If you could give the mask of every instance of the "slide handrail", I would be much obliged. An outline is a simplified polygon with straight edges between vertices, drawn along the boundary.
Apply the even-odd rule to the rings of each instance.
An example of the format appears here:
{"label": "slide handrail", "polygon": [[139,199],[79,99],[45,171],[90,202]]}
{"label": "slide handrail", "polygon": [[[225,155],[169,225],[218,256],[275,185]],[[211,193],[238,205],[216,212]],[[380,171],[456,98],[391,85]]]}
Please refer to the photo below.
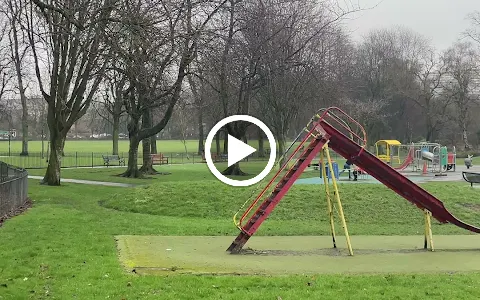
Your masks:
{"label": "slide handrail", "polygon": [[[340,127],[348,131],[351,136],[352,140],[361,146],[361,149],[357,156],[361,155],[367,145],[367,135],[365,130],[363,126],[344,111],[337,107],[332,106],[324,110],[316,122],[320,129],[321,127],[320,122],[322,121],[327,123],[336,129],[341,132],[336,125],[328,121],[330,120],[335,121],[336,124],[340,125]],[[361,135],[357,134],[352,128],[349,124],[355,125],[360,131]],[[356,137],[357,141],[354,141]]]}

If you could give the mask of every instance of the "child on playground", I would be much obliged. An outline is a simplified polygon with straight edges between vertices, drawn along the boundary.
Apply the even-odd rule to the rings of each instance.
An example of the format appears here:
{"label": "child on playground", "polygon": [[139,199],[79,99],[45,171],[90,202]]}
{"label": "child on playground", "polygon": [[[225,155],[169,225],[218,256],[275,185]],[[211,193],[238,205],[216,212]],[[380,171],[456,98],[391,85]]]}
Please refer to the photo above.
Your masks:
{"label": "child on playground", "polygon": [[[348,170],[350,170],[353,163],[349,158],[344,165],[344,167],[342,171],[342,173],[347,170]],[[357,181],[358,176],[358,172],[355,168],[353,171],[353,175],[354,177],[353,181]],[[349,181],[351,178],[351,172],[349,171]]]}

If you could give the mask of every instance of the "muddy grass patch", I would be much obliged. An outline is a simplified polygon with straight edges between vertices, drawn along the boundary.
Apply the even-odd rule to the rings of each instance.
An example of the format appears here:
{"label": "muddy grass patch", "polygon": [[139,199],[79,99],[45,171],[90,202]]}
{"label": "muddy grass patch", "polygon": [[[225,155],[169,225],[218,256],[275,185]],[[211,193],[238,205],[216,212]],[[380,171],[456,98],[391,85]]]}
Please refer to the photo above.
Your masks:
{"label": "muddy grass patch", "polygon": [[2,226],[5,221],[16,216],[21,214],[24,212],[28,209],[32,207],[33,203],[31,200],[32,199],[27,198],[27,200],[21,205],[16,208],[13,209],[2,216],[0,216],[0,227]]}
{"label": "muddy grass patch", "polygon": [[476,212],[480,212],[480,203],[461,203],[460,205],[468,209]]}

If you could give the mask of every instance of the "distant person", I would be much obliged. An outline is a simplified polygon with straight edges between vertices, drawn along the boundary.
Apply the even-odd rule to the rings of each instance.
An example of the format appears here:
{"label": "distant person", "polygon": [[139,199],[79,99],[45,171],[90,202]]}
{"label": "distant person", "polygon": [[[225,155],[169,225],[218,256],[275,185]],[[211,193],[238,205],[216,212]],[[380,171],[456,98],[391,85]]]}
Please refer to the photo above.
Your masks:
{"label": "distant person", "polygon": [[467,155],[467,158],[464,159],[465,166],[466,166],[468,170],[471,166],[472,168],[473,163],[472,165],[472,159],[473,155]]}
{"label": "distant person", "polygon": [[[353,163],[349,158],[345,163],[343,169],[341,173],[342,173],[348,170],[349,172],[348,171],[349,176],[349,180],[351,180],[351,174],[352,172],[350,171],[353,164]],[[357,181],[358,176],[358,172],[357,170],[353,170],[353,174],[354,178],[353,181]]]}

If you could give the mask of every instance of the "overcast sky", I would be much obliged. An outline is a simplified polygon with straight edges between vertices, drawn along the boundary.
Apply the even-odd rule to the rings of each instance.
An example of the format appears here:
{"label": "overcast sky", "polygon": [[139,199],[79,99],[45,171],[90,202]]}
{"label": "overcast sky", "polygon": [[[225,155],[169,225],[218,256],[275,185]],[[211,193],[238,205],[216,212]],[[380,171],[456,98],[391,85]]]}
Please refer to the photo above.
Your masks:
{"label": "overcast sky", "polygon": [[354,40],[358,40],[364,35],[374,28],[389,27],[396,25],[402,25],[414,30],[430,39],[433,46],[439,50],[443,50],[449,47],[452,43],[456,41],[469,26],[469,22],[466,18],[468,14],[476,10],[480,10],[480,0],[351,0],[354,2],[358,1],[361,7],[372,7],[378,4],[375,8],[357,13],[344,22],[350,31]]}

